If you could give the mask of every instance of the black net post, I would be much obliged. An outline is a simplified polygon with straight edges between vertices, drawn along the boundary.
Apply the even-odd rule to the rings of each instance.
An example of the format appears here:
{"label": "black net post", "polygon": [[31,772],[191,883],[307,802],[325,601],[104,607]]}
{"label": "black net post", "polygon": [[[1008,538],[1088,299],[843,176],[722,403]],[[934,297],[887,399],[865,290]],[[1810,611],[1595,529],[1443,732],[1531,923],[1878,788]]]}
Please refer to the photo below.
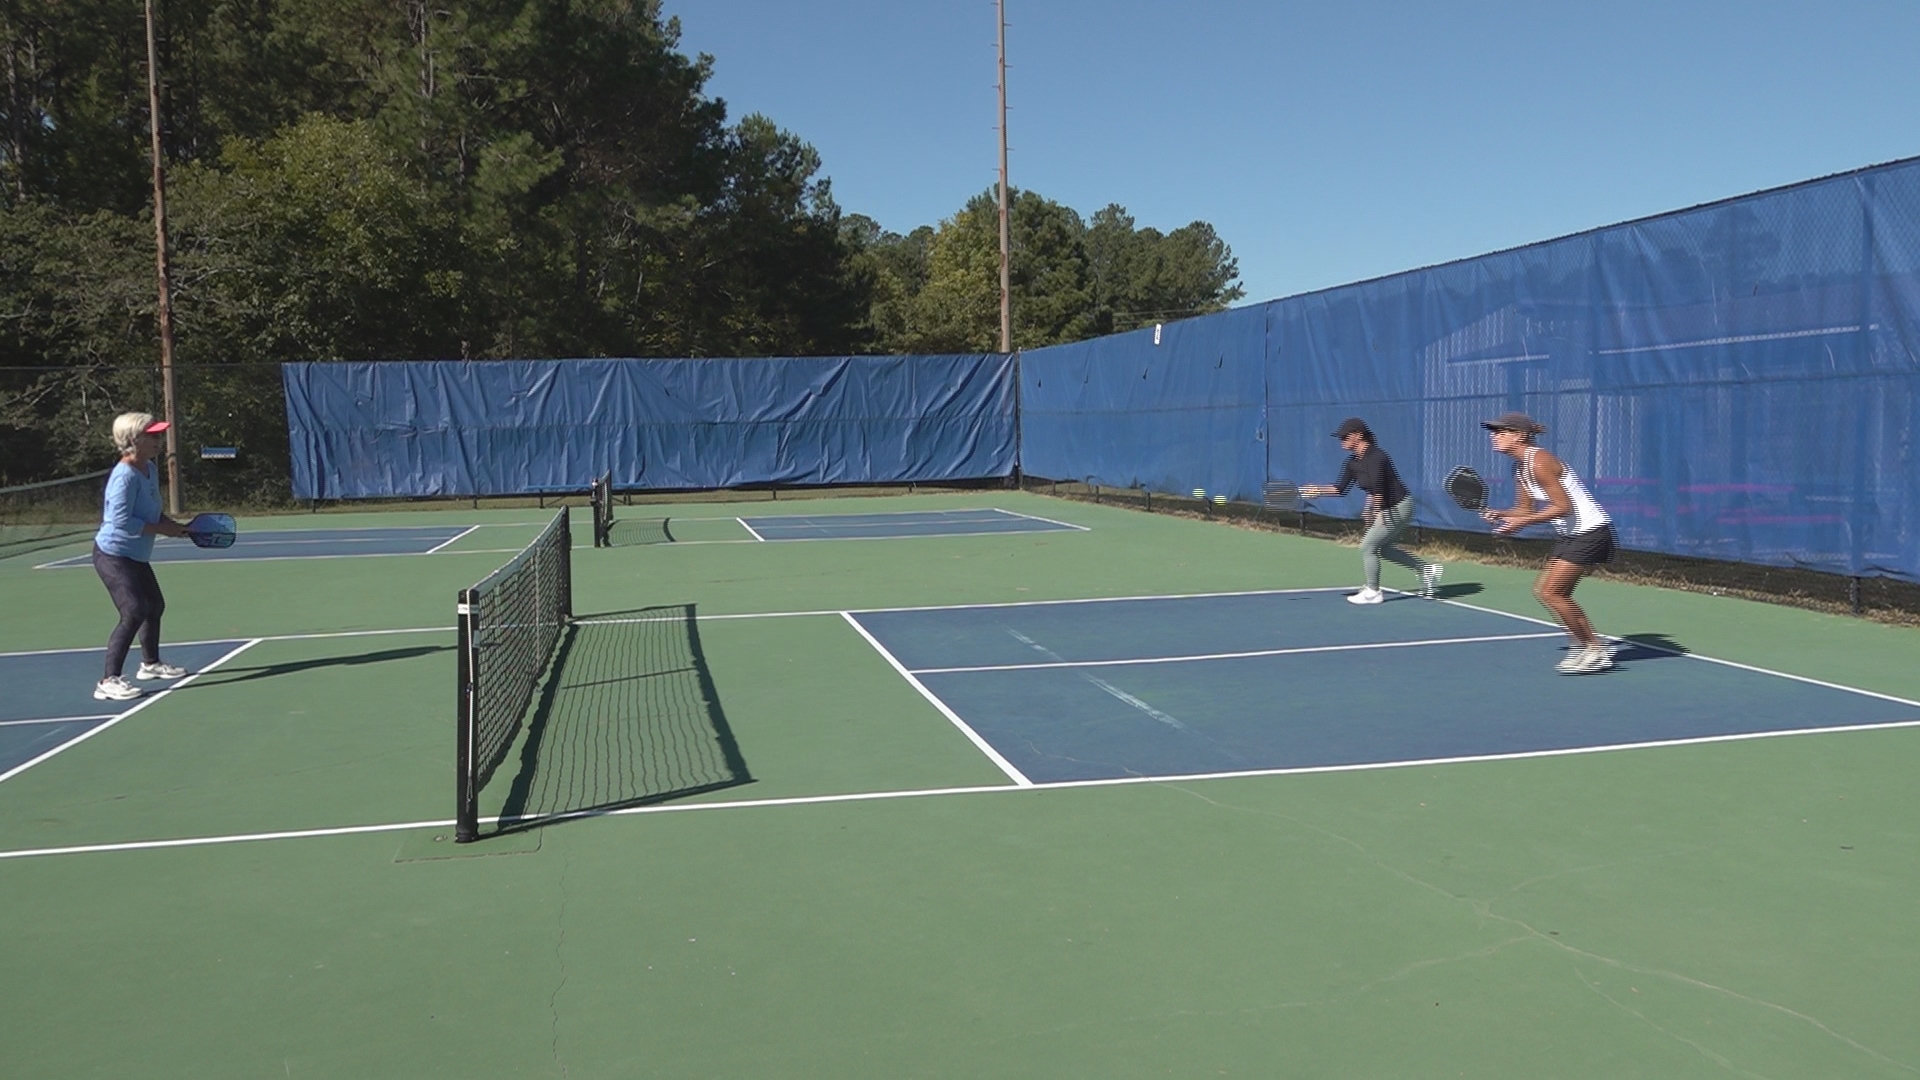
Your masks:
{"label": "black net post", "polygon": [[591,490],[592,534],[592,545],[596,548],[611,547],[610,531],[613,515],[612,475],[610,471],[594,480]]}
{"label": "black net post", "polygon": [[559,612],[562,623],[571,621],[574,614],[571,598],[571,551],[572,547],[570,509],[562,506],[560,513],[562,520],[561,531],[565,539],[565,543],[556,548],[556,553],[559,561],[558,582],[560,596],[559,603]]}
{"label": "black net post", "polygon": [[475,758],[475,679],[477,666],[473,661],[473,624],[478,607],[473,590],[463,589],[457,595],[457,682],[456,823],[455,840],[460,844],[478,839],[478,815]]}

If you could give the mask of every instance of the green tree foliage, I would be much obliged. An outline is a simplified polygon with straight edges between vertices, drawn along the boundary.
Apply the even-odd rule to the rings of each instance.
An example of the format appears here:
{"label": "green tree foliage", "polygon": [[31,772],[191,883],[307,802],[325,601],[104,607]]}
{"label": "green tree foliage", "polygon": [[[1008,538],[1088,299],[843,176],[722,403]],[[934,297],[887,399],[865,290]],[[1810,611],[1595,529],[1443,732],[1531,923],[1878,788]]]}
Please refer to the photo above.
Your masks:
{"label": "green tree foliage", "polygon": [[1237,283],[1237,262],[1210,224],[1198,220],[1164,234],[1153,228],[1136,228],[1134,220],[1121,205],[1111,204],[1096,213],[1088,224],[1084,240],[1096,303],[1091,316],[1096,334],[1125,331],[1156,323],[1219,311],[1245,295]]}
{"label": "green tree foliage", "polygon": [[[284,412],[274,401],[279,361],[308,359],[837,353],[865,348],[866,281],[854,267],[817,153],[761,115],[729,123],[724,103],[704,94],[712,60],[679,52],[677,21],[662,18],[657,0],[482,0],[446,6],[411,0],[166,0],[160,42],[183,428],[192,442],[237,442],[265,476],[284,475]],[[125,407],[157,408],[144,30],[138,3],[0,1],[0,407],[1,474],[14,479],[97,462],[102,419]],[[223,399],[204,403],[185,389],[188,382]]]}
{"label": "green tree foliage", "polygon": [[56,207],[31,203],[0,210],[0,379],[0,484],[44,478],[50,474],[89,471],[112,459],[107,424],[130,403],[155,401],[152,363],[130,368],[126,357],[152,358],[153,260],[151,222],[106,211],[66,216]]}
{"label": "green tree foliage", "polygon": [[[997,215],[991,193],[973,198],[950,219],[900,236],[838,208],[816,151],[763,115],[730,120],[724,103],[705,94],[713,60],[680,51],[678,23],[648,0],[163,0],[159,36],[181,420],[185,445],[238,445],[240,464],[188,480],[250,497],[284,492],[287,452],[278,363],[314,359],[788,355],[994,349],[998,342]],[[142,6],[125,0],[0,0],[0,484],[99,467],[107,457],[105,424],[122,409],[160,407]],[[1163,235],[1110,206],[1089,220],[1033,192],[1017,192],[1013,207],[1015,344],[1028,348],[1219,308],[1239,297],[1232,255],[1203,222]]]}
{"label": "green tree foliage", "polygon": [[[1085,222],[1074,210],[1033,192],[1015,189],[1010,204],[1010,284],[1015,348],[1034,348],[1221,310],[1245,294],[1237,285],[1237,262],[1209,224],[1199,221],[1164,234],[1153,228],[1138,228],[1122,206],[1110,205]],[[857,264],[872,283],[867,328],[883,352],[989,351],[999,346],[998,209],[993,190],[977,195],[936,229],[922,227],[905,236],[886,232],[866,218],[848,219],[847,238]]]}

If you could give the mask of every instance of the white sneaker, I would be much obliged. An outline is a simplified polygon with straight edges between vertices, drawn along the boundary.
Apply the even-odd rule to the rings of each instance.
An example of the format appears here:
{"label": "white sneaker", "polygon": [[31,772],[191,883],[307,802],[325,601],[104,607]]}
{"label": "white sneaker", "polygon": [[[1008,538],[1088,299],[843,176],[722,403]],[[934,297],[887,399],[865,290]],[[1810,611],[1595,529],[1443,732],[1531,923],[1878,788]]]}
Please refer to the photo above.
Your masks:
{"label": "white sneaker", "polygon": [[1384,595],[1380,590],[1363,587],[1359,592],[1347,595],[1346,599],[1349,603],[1364,605],[1379,604],[1384,601]]}
{"label": "white sneaker", "polygon": [[136,678],[143,680],[152,680],[156,679],[169,680],[181,678],[189,673],[183,668],[162,662],[149,664],[142,661],[137,670]]}
{"label": "white sneaker", "polygon": [[1555,664],[1556,671],[1562,674],[1578,674],[1579,668],[1585,657],[1586,647],[1576,643],[1566,647],[1565,655]]}
{"label": "white sneaker", "polygon": [[1421,594],[1423,598],[1432,599],[1436,596],[1438,585],[1444,569],[1442,564],[1434,563],[1425,565],[1421,572]]}
{"label": "white sneaker", "polygon": [[98,700],[114,700],[119,701],[130,700],[141,697],[143,692],[134,686],[121,676],[111,676],[100,681],[93,692],[93,697]]}
{"label": "white sneaker", "polygon": [[1587,647],[1579,652],[1579,662],[1572,672],[1576,674],[1585,674],[1596,673],[1610,669],[1614,666],[1612,647],[1603,643]]}

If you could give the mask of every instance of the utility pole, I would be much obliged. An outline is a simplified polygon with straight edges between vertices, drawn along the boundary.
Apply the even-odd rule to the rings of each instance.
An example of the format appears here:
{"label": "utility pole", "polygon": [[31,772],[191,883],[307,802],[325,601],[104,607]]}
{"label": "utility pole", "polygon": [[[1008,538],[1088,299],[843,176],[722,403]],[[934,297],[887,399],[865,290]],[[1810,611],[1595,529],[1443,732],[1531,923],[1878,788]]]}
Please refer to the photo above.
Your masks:
{"label": "utility pole", "polygon": [[156,236],[157,314],[160,337],[164,419],[168,425],[165,433],[169,516],[183,515],[182,477],[179,463],[173,361],[173,344],[161,127],[154,0],[145,0],[146,31],[154,219]]}
{"label": "utility pole", "polygon": [[1008,161],[1005,0],[996,0],[998,32],[999,156],[998,210],[999,238],[1000,327],[999,350],[1004,353],[1012,352],[1010,289],[1010,206]]}

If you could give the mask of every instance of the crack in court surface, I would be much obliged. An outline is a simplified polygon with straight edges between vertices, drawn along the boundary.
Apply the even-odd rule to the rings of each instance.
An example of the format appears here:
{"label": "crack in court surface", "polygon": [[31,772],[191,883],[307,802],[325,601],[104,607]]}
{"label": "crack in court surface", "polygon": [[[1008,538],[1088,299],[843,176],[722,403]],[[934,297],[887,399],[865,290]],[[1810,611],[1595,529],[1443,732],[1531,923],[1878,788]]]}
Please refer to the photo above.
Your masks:
{"label": "crack in court surface", "polygon": [[550,1053],[552,1060],[563,1078],[569,1075],[568,1065],[561,1059],[560,1042],[561,1017],[557,1002],[560,995],[569,978],[569,973],[564,954],[564,944],[566,933],[565,917],[568,900],[566,877],[570,864],[564,853],[561,858],[561,869],[558,879],[560,902],[556,917],[556,928],[557,934],[554,947],[554,956],[561,975],[549,998],[550,1026]]}
{"label": "crack in court surface", "polygon": [[1730,1072],[1734,1072],[1755,1080],[1772,1080],[1769,1077],[1741,1068],[1722,1055],[1657,1023],[1643,1013],[1602,990],[1598,985],[1576,969],[1575,974],[1589,990],[1617,1008],[1640,1021],[1655,1032],[1689,1047],[1711,1062]]}
{"label": "crack in court surface", "polygon": [[[1217,742],[1137,697],[1088,672],[1079,671],[1079,677],[1103,692],[1140,711],[1157,722],[1215,746],[1220,746]],[[1016,639],[1052,662],[1066,663],[1064,658],[1041,645],[1033,639],[1017,630],[1007,627],[1007,632]],[[1220,747],[1233,761],[1244,761],[1241,756],[1224,747]]]}
{"label": "crack in court surface", "polygon": [[[1806,1025],[1834,1041],[1885,1064],[1920,1076],[1920,1066],[1894,1058],[1839,1032],[1817,1018],[1778,1003],[1674,971],[1643,966],[1578,947],[1542,931],[1522,919],[1492,910],[1496,899],[1483,899],[1455,894],[1387,862],[1358,841],[1327,828],[1281,812],[1231,804],[1212,798],[1178,783],[1158,785],[1182,793],[1223,810],[1276,818],[1292,825],[1346,845],[1380,869],[1412,885],[1467,907],[1477,916],[1516,927],[1525,933],[1514,941],[1530,939],[1549,945],[1560,951],[1625,972],[1656,978],[1724,997],[1785,1016]],[[1589,980],[1575,968],[1574,974],[1584,983]],[[1500,896],[1511,896],[1517,890],[1508,888]]]}

